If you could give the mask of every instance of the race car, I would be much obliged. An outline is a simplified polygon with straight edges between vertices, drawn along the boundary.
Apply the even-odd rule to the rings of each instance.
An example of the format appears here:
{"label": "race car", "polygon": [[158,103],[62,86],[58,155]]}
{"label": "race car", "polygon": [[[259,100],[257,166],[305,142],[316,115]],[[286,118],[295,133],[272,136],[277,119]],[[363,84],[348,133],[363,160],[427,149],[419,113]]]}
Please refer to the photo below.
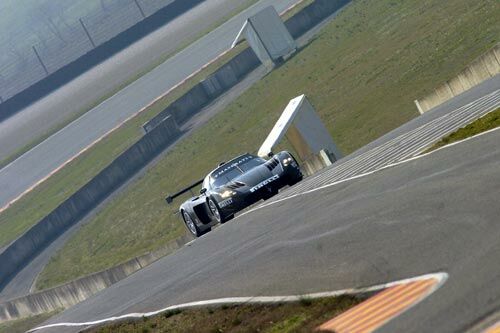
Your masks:
{"label": "race car", "polygon": [[200,195],[185,201],[180,207],[179,211],[186,226],[193,235],[198,237],[210,231],[212,226],[218,223],[224,223],[233,218],[235,213],[263,199],[267,199],[278,193],[279,189],[287,185],[291,186],[302,180],[303,176],[299,166],[293,155],[285,150],[272,156],[268,160],[249,154],[244,154],[220,165],[206,176],[203,181],[197,182],[190,187],[166,199],[170,204],[174,197],[184,193],[192,187],[202,184]]}

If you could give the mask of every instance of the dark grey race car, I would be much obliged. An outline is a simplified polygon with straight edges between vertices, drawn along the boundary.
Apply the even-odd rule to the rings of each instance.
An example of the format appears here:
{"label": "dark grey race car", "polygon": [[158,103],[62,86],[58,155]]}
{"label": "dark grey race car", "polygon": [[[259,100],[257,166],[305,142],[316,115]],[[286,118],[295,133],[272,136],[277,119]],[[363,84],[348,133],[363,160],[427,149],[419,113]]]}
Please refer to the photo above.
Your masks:
{"label": "dark grey race car", "polygon": [[283,151],[266,160],[250,154],[245,154],[237,157],[228,162],[223,163],[204,178],[199,196],[189,199],[180,206],[180,213],[189,231],[196,237],[200,236],[211,230],[212,226],[218,223],[223,223],[233,218],[234,214],[262,199],[267,199],[278,193],[279,189],[287,185],[293,185],[302,180],[303,176],[295,159],[289,152]]}

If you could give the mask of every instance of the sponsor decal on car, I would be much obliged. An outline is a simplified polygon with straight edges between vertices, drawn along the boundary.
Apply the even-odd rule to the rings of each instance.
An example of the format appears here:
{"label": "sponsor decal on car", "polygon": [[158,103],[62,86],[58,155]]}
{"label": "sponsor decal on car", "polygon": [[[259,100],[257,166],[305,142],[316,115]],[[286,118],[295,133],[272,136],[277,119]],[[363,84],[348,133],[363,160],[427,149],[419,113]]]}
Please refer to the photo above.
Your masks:
{"label": "sponsor decal on car", "polygon": [[252,193],[258,190],[272,182],[278,179],[279,179],[279,175],[275,175],[263,181],[250,189],[250,193],[251,191]]}
{"label": "sponsor decal on car", "polygon": [[223,208],[233,203],[233,199],[231,198],[225,200],[220,202],[219,205],[220,208]]}
{"label": "sponsor decal on car", "polygon": [[243,163],[253,159],[255,158],[251,156],[243,156],[243,157],[238,160],[237,160],[230,164],[226,164],[224,167],[219,169],[211,175],[215,178],[215,179],[225,174],[226,172],[235,168]]}

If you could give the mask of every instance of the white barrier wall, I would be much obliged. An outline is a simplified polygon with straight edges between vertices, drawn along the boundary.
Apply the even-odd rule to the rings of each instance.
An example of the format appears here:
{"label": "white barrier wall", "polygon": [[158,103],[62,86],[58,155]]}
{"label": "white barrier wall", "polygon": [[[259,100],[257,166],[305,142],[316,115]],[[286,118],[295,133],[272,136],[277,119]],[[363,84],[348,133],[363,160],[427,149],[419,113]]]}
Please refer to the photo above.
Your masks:
{"label": "white barrier wall", "polygon": [[489,51],[475,60],[464,70],[455,77],[447,81],[438,87],[431,93],[424,97],[415,101],[416,106],[421,114],[441,104],[462,93],[488,79],[500,74],[500,43],[499,43]]}

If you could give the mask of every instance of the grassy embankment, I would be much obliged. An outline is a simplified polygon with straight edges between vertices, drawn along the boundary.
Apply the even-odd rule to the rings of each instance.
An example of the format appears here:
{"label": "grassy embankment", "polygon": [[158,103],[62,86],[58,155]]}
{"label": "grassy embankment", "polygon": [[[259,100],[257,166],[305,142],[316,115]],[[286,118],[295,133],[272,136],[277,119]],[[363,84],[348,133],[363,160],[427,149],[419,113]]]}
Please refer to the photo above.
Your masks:
{"label": "grassy embankment", "polygon": [[312,332],[319,326],[327,321],[352,307],[361,301],[349,295],[336,298],[328,298],[317,300],[304,300],[299,302],[270,305],[257,305],[223,306],[215,308],[165,312],[154,317],[100,327],[95,329],[91,329],[89,333],[98,333],[119,332],[123,333],[134,332],[146,332],[150,333],[161,332],[256,332],[272,333],[301,332]]}
{"label": "grassy embankment", "polygon": [[52,312],[27,318],[18,320],[15,320],[3,323],[0,323],[0,333],[23,333],[36,326],[42,323],[51,317],[58,313],[57,310],[56,312]]}
{"label": "grassy embankment", "polygon": [[428,149],[424,153],[429,152],[452,143],[462,140],[498,127],[500,127],[500,108],[489,113],[464,127],[459,129],[456,131],[441,139]]}
{"label": "grassy embankment", "polygon": [[88,224],[81,229],[50,262],[38,280],[38,287],[48,287],[114,265],[134,256],[155,249],[183,232],[184,228],[164,202],[164,196],[200,178],[220,161],[245,151],[255,151],[260,145],[290,98],[306,92],[344,153],[349,153],[418,115],[413,100],[424,95],[441,82],[454,76],[476,57],[497,43],[500,35],[500,10],[495,0],[476,2],[465,0],[446,2],[439,0],[413,1],[371,0],[356,0],[333,21],[326,26],[314,41],[285,64],[267,76],[210,121],[204,127],[182,142],[124,192],[118,195]]}
{"label": "grassy embankment", "polygon": [[103,102],[135,81],[153,70],[168,59],[185,48],[211,31],[215,29],[234,16],[256,3],[259,0],[246,0],[242,5],[210,26],[210,28],[204,30],[192,38],[180,45],[175,51],[166,53],[162,55],[155,61],[131,76],[124,81],[118,84],[109,91],[95,100],[95,101],[84,107],[79,111],[66,118],[64,121],[49,129],[46,132],[30,141],[25,145],[14,151],[6,157],[0,160],[0,169],[16,159],[46,139],[78,118]]}

